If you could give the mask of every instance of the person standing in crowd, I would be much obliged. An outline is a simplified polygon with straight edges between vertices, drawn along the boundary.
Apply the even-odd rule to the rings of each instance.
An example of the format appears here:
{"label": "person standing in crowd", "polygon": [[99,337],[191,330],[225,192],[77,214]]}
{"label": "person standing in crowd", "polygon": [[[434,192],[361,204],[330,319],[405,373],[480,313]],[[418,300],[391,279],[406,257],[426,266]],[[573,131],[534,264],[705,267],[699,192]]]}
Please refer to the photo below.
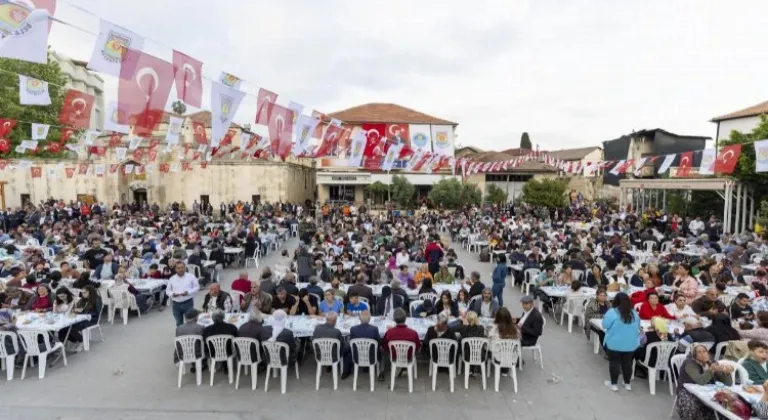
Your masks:
{"label": "person standing in crowd", "polygon": [[629,296],[624,293],[618,293],[613,301],[613,307],[607,311],[602,321],[602,326],[605,333],[604,343],[609,357],[609,368],[610,380],[604,384],[614,392],[618,391],[618,381],[620,370],[623,374],[625,390],[631,390],[631,382],[634,352],[639,347],[640,317],[633,310]]}
{"label": "person standing in crowd", "polygon": [[493,282],[492,291],[493,296],[498,302],[499,306],[503,306],[503,293],[506,283],[506,279],[508,272],[506,264],[506,259],[505,255],[501,254],[497,256],[497,264],[493,271],[492,278]]}
{"label": "person standing in crowd", "polygon": [[424,253],[424,257],[428,265],[428,269],[432,276],[433,276],[438,272],[440,260],[442,259],[445,254],[439,241],[439,237],[435,235],[425,248]]}
{"label": "person standing in crowd", "polygon": [[172,311],[177,326],[182,324],[184,313],[193,307],[194,302],[194,294],[199,291],[199,283],[197,278],[191,273],[186,272],[185,264],[181,261],[177,261],[175,267],[176,274],[170,278],[166,292],[170,296],[172,304]]}

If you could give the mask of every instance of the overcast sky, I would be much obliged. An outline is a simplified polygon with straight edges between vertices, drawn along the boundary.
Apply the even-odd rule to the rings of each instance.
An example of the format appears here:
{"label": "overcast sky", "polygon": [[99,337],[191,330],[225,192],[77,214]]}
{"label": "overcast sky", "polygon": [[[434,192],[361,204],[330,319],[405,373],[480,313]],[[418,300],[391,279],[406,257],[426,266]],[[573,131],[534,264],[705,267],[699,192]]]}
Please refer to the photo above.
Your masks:
{"label": "overcast sky", "polygon": [[[223,69],[246,80],[245,91],[255,94],[260,86],[279,93],[278,102],[287,106],[289,99],[304,104],[306,114],[313,108],[327,113],[370,102],[391,102],[459,123],[458,143],[488,149],[518,148],[521,132],[528,131],[534,144],[548,150],[595,145],[638,129],[660,127],[679,134],[715,136],[715,125],[707,121],[713,117],[767,100],[768,64],[768,5],[767,1],[635,0],[442,1],[242,0],[67,0],[111,21],[203,61],[205,75],[216,79]],[[95,36],[56,24],[49,40],[55,49],[77,59],[89,59]],[[99,30],[99,19],[60,1],[56,16],[95,33]],[[235,122],[254,122],[256,96],[247,96]],[[148,41],[144,50],[170,62],[172,50]],[[116,98],[116,81],[105,75],[107,96]]]}

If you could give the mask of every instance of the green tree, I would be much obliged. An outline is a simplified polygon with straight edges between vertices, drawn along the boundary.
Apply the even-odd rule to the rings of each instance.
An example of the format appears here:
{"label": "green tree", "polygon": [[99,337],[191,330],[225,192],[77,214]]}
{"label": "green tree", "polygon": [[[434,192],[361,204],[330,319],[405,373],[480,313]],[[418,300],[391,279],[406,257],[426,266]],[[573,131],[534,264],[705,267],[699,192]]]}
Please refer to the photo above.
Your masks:
{"label": "green tree", "polygon": [[756,221],[764,230],[768,225],[768,200],[763,200],[760,204],[759,215]]}
{"label": "green tree", "polygon": [[378,203],[388,200],[389,186],[379,181],[377,181],[372,184],[368,186],[368,190],[374,203]]}
{"label": "green tree", "polygon": [[566,204],[566,198],[565,194],[567,189],[567,182],[559,179],[545,179],[541,180],[529,180],[523,187],[523,201],[534,206],[543,206],[549,208],[563,208]]}
{"label": "green tree", "polygon": [[462,206],[462,200],[463,186],[457,179],[454,178],[450,179],[444,179],[434,184],[429,194],[429,199],[435,205],[447,209],[456,209]]}
{"label": "green tree", "polygon": [[185,114],[187,109],[186,105],[182,102],[182,101],[178,100],[174,102],[173,102],[171,107],[174,113],[181,115]]}
{"label": "green tree", "polygon": [[461,202],[465,205],[472,205],[477,206],[481,205],[482,201],[482,193],[478,186],[474,184],[464,184],[462,190]]}
{"label": "green tree", "polygon": [[486,200],[492,203],[500,205],[507,203],[507,193],[495,184],[490,184],[487,189]]}
{"label": "green tree", "polygon": [[392,177],[391,192],[391,200],[397,202],[399,206],[410,209],[413,204],[416,187],[403,176],[396,175]]}
{"label": "green tree", "polygon": [[[51,60],[46,64],[33,63],[10,59],[0,58],[0,68],[9,72],[0,72],[0,118],[17,120],[16,126],[6,138],[10,141],[10,152],[2,155],[3,159],[24,156],[25,160],[33,157],[40,158],[58,158],[70,156],[68,150],[63,147],[59,153],[51,153],[45,147],[52,143],[58,142],[61,136],[60,128],[52,126],[59,124],[59,115],[63,102],[63,97],[68,89],[64,87],[67,81],[57,62]],[[23,75],[41,80],[49,83],[49,92],[51,99],[51,105],[41,106],[21,105],[19,98],[19,78],[17,74]],[[18,155],[15,150],[22,140],[29,140],[31,136],[31,123],[38,123],[51,125],[46,141],[40,141],[38,151],[35,155]],[[74,135],[70,141],[76,140]]]}
{"label": "green tree", "polygon": [[521,137],[520,144],[520,148],[529,149],[533,149],[531,141],[527,132],[524,132]]}

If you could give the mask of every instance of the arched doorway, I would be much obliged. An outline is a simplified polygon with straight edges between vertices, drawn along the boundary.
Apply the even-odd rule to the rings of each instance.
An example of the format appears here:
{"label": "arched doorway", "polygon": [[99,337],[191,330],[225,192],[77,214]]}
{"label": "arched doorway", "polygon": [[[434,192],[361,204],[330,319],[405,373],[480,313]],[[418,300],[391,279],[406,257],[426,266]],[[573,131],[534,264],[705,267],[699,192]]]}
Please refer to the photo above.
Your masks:
{"label": "arched doorway", "polygon": [[[130,159],[120,163],[118,169],[119,182],[118,189],[119,202],[122,204],[139,203],[148,202],[148,186],[146,178],[146,174],[135,174],[135,168],[141,164]],[[130,172],[126,173],[127,168],[130,168]]]}
{"label": "arched doorway", "polygon": [[133,191],[133,202],[140,205],[146,203],[148,198],[146,188],[139,188],[133,189],[132,187]]}

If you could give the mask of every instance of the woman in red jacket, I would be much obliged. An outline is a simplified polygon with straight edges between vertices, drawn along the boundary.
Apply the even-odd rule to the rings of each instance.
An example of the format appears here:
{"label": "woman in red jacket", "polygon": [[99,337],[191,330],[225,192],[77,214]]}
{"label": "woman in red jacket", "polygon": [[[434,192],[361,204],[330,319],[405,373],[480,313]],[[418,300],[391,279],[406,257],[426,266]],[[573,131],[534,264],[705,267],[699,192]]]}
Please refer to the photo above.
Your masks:
{"label": "woman in red jacket", "polygon": [[672,315],[666,310],[665,306],[659,303],[659,298],[657,292],[649,292],[647,295],[647,302],[642,304],[639,311],[640,320],[650,320],[654,317],[661,317],[672,320],[676,319],[674,315]]}

